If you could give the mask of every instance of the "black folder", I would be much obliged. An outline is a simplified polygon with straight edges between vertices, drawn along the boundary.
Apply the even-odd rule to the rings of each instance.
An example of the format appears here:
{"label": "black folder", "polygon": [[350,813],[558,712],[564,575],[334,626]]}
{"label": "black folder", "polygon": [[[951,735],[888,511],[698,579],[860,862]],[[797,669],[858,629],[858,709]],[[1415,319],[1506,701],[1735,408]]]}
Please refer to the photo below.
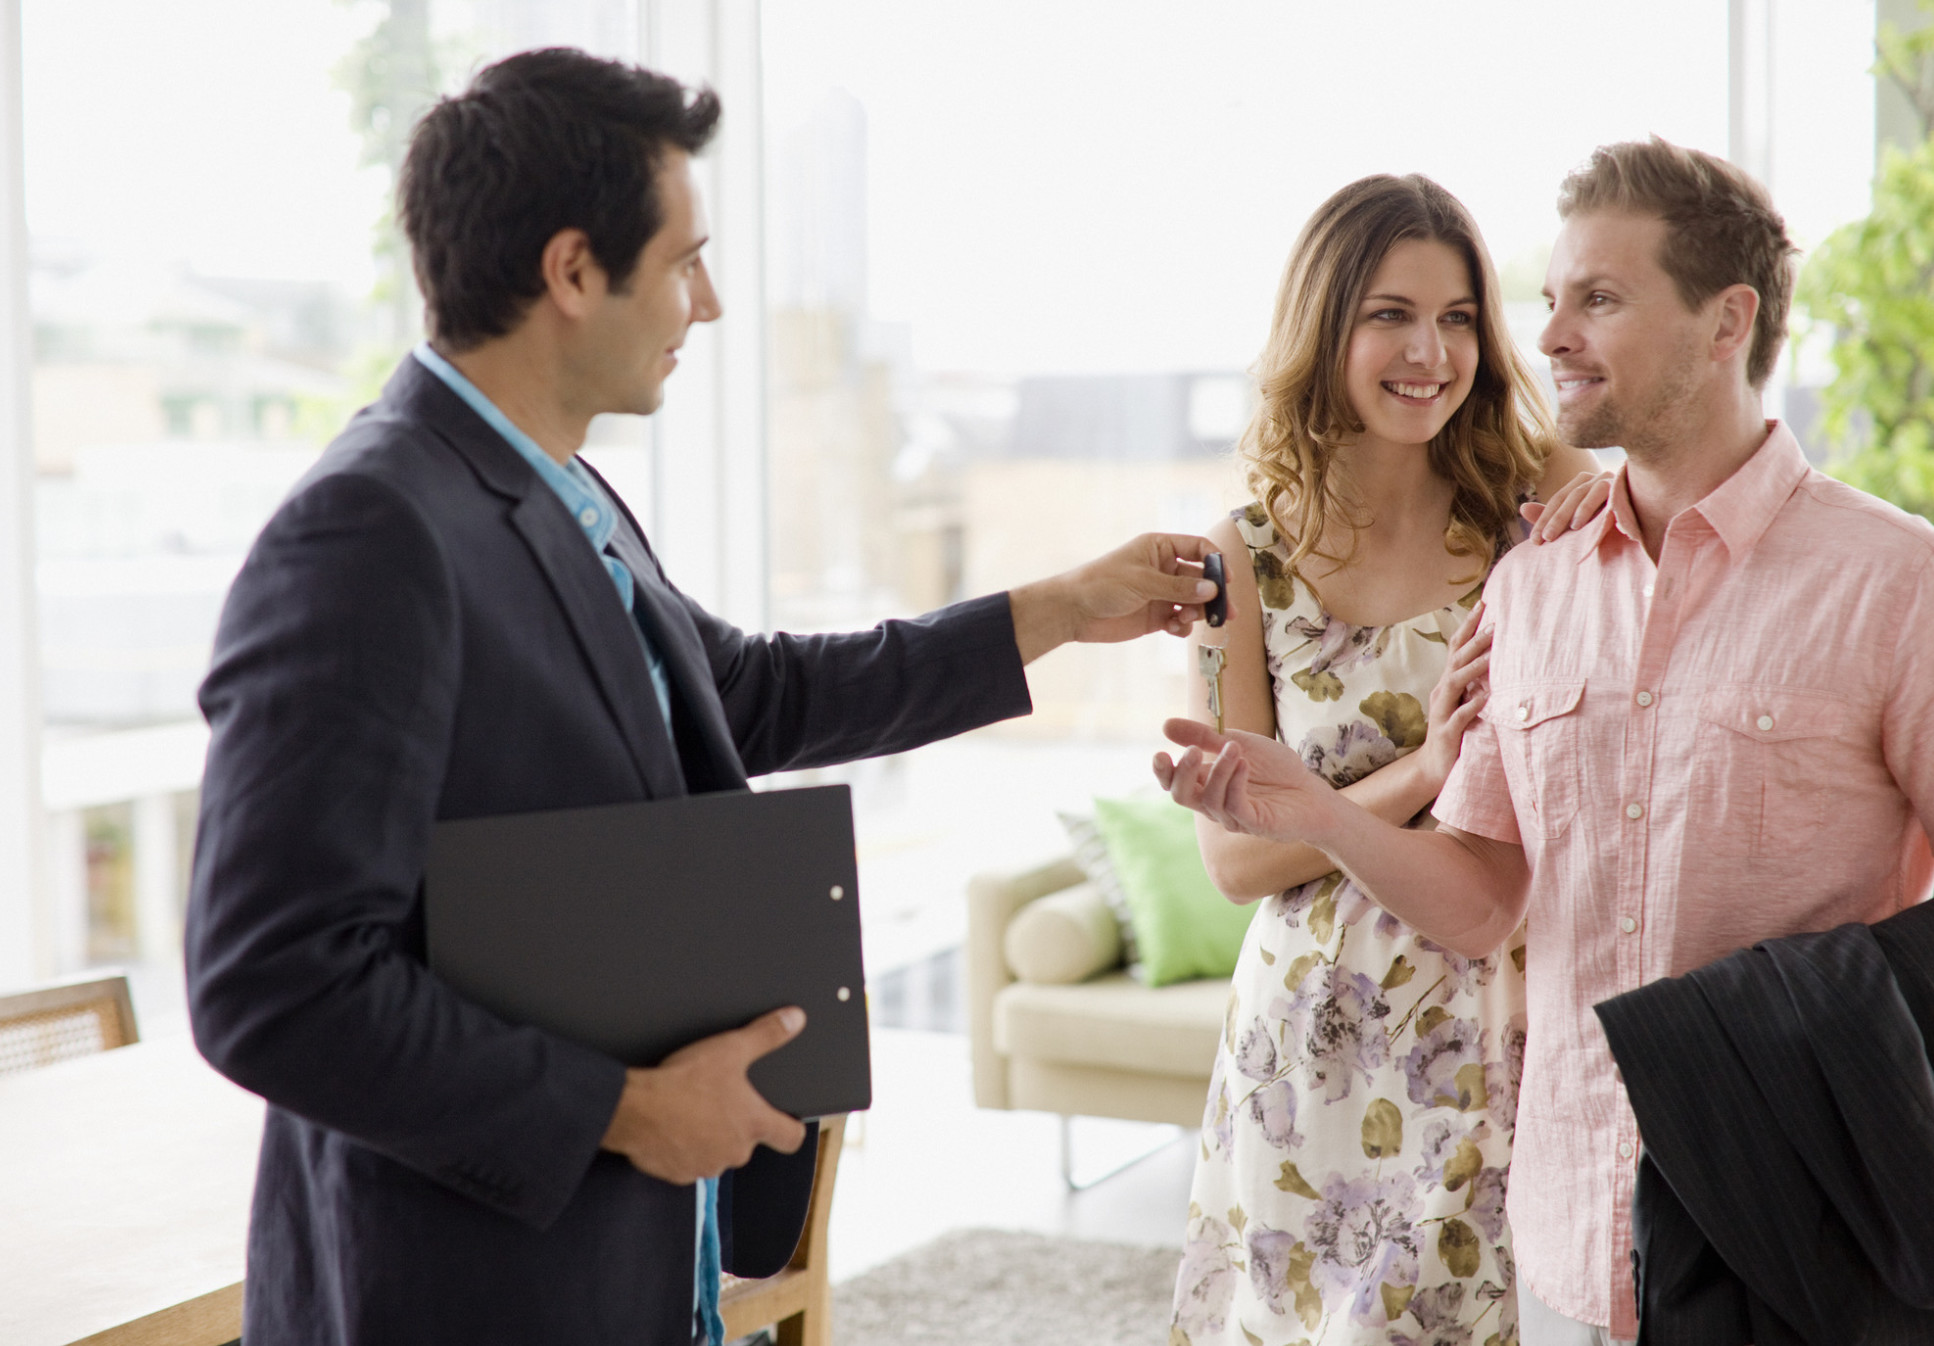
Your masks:
{"label": "black folder", "polygon": [[841,785],[765,792],[738,792],[440,823],[433,830],[426,880],[427,951],[432,970],[455,989],[510,1022],[540,1026],[638,1066],[654,1065],[677,1048],[790,1004],[804,1008],[808,1022],[799,1037],[751,1066],[750,1081],[773,1106],[803,1119],[870,1107],[870,1060],[850,792]]}

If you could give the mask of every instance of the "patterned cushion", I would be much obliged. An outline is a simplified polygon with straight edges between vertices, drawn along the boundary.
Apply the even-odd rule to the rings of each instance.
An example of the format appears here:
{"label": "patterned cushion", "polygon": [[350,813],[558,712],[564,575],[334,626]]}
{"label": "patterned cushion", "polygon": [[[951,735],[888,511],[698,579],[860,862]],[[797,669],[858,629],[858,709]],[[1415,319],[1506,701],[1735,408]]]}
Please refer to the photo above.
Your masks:
{"label": "patterned cushion", "polygon": [[1118,923],[1123,961],[1129,972],[1139,978],[1141,974],[1141,959],[1136,940],[1128,901],[1110,857],[1106,843],[1092,815],[1058,812],[1057,816],[1069,837],[1077,864],[1103,897]]}

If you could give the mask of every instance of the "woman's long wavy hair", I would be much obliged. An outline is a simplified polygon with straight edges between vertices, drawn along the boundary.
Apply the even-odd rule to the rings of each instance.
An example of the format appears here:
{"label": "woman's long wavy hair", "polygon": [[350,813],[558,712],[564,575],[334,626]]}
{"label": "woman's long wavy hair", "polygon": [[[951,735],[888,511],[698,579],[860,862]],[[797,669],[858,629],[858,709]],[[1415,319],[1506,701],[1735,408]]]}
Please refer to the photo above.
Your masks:
{"label": "woman's long wavy hair", "polygon": [[[1349,400],[1344,369],[1357,310],[1375,273],[1394,244],[1411,239],[1445,242],[1464,258],[1478,301],[1479,359],[1471,391],[1427,449],[1432,469],[1456,487],[1445,542],[1450,555],[1475,559],[1480,577],[1516,516],[1521,494],[1537,481],[1556,437],[1542,392],[1508,334],[1501,309],[1497,276],[1474,219],[1457,199],[1427,176],[1368,176],[1338,191],[1317,210],[1300,233],[1281,280],[1269,339],[1254,369],[1260,403],[1239,444],[1249,485],[1289,544],[1292,569],[1312,554],[1342,566],[1354,555],[1354,534],[1362,525],[1338,490],[1336,455],[1365,429]],[[1342,522],[1353,535],[1342,555],[1323,548],[1326,523]]]}

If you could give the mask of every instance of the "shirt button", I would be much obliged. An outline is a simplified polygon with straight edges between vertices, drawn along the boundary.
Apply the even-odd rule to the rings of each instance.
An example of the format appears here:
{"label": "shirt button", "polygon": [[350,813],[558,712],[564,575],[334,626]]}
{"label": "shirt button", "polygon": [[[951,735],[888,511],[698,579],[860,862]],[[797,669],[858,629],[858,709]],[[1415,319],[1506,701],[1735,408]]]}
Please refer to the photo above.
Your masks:
{"label": "shirt button", "polygon": [[1635,933],[1638,927],[1636,919],[1629,916],[1620,919],[1619,925],[1622,931],[1628,934]]}
{"label": "shirt button", "polygon": [[1632,1158],[1634,1152],[1632,1145],[1628,1142],[1621,1142],[1618,1146],[1618,1154],[1621,1159],[1628,1160]]}
{"label": "shirt button", "polygon": [[594,526],[598,521],[599,515],[594,508],[588,507],[581,511],[578,517],[581,524],[586,527]]}
{"label": "shirt button", "polygon": [[1642,804],[1635,802],[1627,805],[1625,812],[1627,817],[1633,820],[1637,820],[1643,817],[1644,813],[1644,808]]}
{"label": "shirt button", "polygon": [[1771,731],[1775,725],[1774,716],[1763,714],[1757,718],[1756,723],[1758,729],[1763,732]]}
{"label": "shirt button", "polygon": [[1654,595],[1654,585],[1648,582],[1643,588],[1643,595],[1650,600]]}
{"label": "shirt button", "polygon": [[1527,703],[1520,705],[1517,709],[1517,717],[1520,722],[1528,721],[1531,714],[1531,706]]}
{"label": "shirt button", "polygon": [[1654,696],[1648,691],[1639,691],[1635,698],[1636,702],[1641,708],[1648,707],[1653,704]]}

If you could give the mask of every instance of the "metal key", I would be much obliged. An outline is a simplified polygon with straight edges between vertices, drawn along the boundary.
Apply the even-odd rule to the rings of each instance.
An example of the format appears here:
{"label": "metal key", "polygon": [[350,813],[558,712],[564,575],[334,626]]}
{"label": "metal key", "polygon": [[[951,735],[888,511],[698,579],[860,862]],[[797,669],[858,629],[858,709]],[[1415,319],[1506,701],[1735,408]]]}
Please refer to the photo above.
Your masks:
{"label": "metal key", "polygon": [[1224,728],[1224,714],[1222,700],[1222,675],[1226,662],[1225,649],[1202,644],[1198,649],[1198,671],[1206,679],[1208,694],[1208,708],[1215,730],[1220,734]]}

